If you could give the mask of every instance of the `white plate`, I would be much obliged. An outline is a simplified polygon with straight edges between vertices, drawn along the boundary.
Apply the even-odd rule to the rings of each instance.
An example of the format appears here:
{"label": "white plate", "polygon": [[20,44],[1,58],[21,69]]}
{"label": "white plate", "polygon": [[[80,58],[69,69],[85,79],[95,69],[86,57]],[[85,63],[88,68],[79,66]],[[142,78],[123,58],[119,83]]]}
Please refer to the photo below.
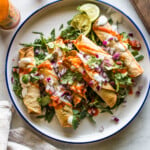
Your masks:
{"label": "white plate", "polygon": [[[74,14],[77,13],[76,9],[78,5],[84,2],[81,0],[67,0],[63,1],[56,1],[45,6],[41,8],[28,17],[18,29],[15,34],[11,41],[7,54],[6,61],[6,81],[9,94],[14,105],[17,110],[22,118],[33,128],[38,132],[50,138],[65,142],[74,143],[84,143],[93,142],[105,139],[113,135],[118,132],[129,124],[135,117],[138,113],[142,107],[147,97],[149,89],[149,81],[150,69],[146,69],[150,66],[148,46],[143,35],[135,23],[126,15],[121,11],[107,3],[95,1],[99,7],[100,6],[101,10],[105,9],[105,12],[109,8],[121,14],[123,18],[123,23],[118,30],[122,31],[133,32],[134,36],[141,42],[142,48],[141,52],[144,56],[144,60],[140,63],[144,70],[144,74],[138,78],[138,86],[143,84],[143,88],[140,96],[136,98],[135,94],[131,95],[126,98],[127,102],[125,107],[123,103],[118,109],[114,111],[114,116],[116,116],[120,119],[119,123],[115,123],[112,119],[111,121],[112,115],[105,113],[101,114],[95,118],[97,123],[95,124],[90,123],[87,119],[83,120],[77,130],[69,129],[63,129],[58,122],[56,118],[53,118],[52,122],[48,124],[48,123],[43,120],[35,119],[30,116],[27,112],[23,104],[15,95],[12,89],[11,77],[11,73],[12,67],[17,64],[18,52],[20,48],[19,43],[23,42],[28,43],[26,42],[31,42],[38,36],[32,34],[32,31],[39,31],[43,32],[47,37],[51,30],[51,29],[56,28],[57,31],[61,24],[66,24],[67,21],[71,19]],[[100,133],[100,131],[104,126],[104,131]],[[135,91],[137,90],[137,86],[134,90]],[[15,59],[15,61],[12,60]]]}

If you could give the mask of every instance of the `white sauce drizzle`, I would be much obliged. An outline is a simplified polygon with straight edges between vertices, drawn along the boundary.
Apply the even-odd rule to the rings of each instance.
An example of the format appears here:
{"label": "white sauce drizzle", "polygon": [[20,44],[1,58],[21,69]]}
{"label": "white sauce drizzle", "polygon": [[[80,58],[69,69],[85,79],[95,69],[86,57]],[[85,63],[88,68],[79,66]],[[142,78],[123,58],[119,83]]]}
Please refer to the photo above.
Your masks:
{"label": "white sauce drizzle", "polygon": [[101,76],[99,74],[95,73],[93,77],[94,77],[94,79],[100,83],[101,83],[106,80]]}
{"label": "white sauce drizzle", "polygon": [[108,21],[107,17],[103,15],[99,17],[97,24],[101,26],[106,24]]}
{"label": "white sauce drizzle", "polygon": [[27,94],[27,88],[26,87],[22,89],[22,93],[23,99]]}
{"label": "white sauce drizzle", "polygon": [[121,43],[120,44],[118,41],[117,46],[121,51],[125,51],[126,49],[127,48],[123,47],[126,46],[126,45],[123,46]]}
{"label": "white sauce drizzle", "polygon": [[19,62],[19,67],[23,68],[24,67],[28,64],[33,62],[33,60],[32,59],[27,57],[28,58],[22,58]]}
{"label": "white sauce drizzle", "polygon": [[74,116],[69,116],[68,121],[69,124],[72,125],[73,117]]}

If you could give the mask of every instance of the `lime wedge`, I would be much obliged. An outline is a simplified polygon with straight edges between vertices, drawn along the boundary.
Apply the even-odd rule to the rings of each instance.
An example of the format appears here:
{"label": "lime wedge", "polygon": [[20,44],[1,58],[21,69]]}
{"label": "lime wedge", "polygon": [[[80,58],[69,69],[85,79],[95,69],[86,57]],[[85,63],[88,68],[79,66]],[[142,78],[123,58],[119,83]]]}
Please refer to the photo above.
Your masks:
{"label": "lime wedge", "polygon": [[75,15],[72,20],[71,22],[71,26],[74,27],[74,28],[79,30],[82,34],[86,35],[90,32],[91,28],[91,23],[90,19],[86,13],[80,13],[76,15]]}
{"label": "lime wedge", "polygon": [[94,21],[99,17],[100,13],[100,8],[96,5],[91,3],[87,3],[85,4],[84,4],[79,7],[78,8],[79,11],[81,12],[85,12],[89,17],[92,23]]}

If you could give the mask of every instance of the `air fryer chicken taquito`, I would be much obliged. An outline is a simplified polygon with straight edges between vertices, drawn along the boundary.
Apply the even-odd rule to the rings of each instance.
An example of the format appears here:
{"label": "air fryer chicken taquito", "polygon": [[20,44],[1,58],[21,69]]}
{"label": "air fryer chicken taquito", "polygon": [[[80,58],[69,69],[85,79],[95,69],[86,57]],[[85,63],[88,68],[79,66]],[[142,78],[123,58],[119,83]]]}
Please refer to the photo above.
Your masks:
{"label": "air fryer chicken taquito", "polygon": [[22,91],[23,101],[28,110],[28,113],[41,114],[41,107],[37,100],[40,96],[40,92],[39,85],[38,83],[33,83],[29,81],[29,78],[28,73],[30,73],[35,66],[34,53],[33,47],[28,47],[30,48],[23,48],[19,50],[19,72],[21,87],[22,87]]}
{"label": "air fryer chicken taquito", "polygon": [[107,16],[102,15],[97,19],[93,25],[93,29],[96,34],[102,42],[106,42],[107,47],[111,47],[109,48],[114,49],[115,52],[119,52],[120,54],[121,59],[122,59],[127,67],[129,74],[132,77],[136,77],[142,74],[143,73],[143,69],[142,68],[139,64],[135,59],[131,53],[128,48],[128,46],[126,42],[122,41],[122,36],[116,31],[115,31],[109,23],[107,18],[105,17]]}

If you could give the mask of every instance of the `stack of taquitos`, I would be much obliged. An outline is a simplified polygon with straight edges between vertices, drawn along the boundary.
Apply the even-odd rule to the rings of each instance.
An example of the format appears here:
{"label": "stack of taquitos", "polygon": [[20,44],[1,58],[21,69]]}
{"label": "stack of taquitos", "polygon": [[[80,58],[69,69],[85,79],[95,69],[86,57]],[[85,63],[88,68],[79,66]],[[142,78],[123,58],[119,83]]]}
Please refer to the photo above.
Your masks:
{"label": "stack of taquitos", "polygon": [[23,101],[28,110],[28,114],[29,113],[41,114],[41,107],[37,100],[40,96],[40,92],[38,83],[32,83],[30,82],[26,84],[22,82],[22,79],[23,75],[30,73],[35,66],[34,53],[33,47],[28,47],[30,48],[24,48],[20,49],[19,54],[19,72],[20,82],[22,87],[22,91]]}
{"label": "stack of taquitos", "polygon": [[53,69],[53,67],[49,61],[47,60],[38,66],[38,70],[40,74],[44,76],[43,81],[44,84],[46,89],[47,94],[48,92],[52,101],[50,105],[54,107],[55,109],[56,115],[60,123],[63,127],[71,127],[72,125],[73,114],[72,109],[71,103],[68,100],[64,98],[63,94],[65,91],[64,87],[60,86],[58,82],[58,78]]}
{"label": "stack of taquitos", "polygon": [[[94,75],[92,71],[87,69],[87,66],[86,68],[84,62],[82,62],[79,56],[78,56],[76,51],[71,51],[69,55],[65,58],[63,62],[64,64],[65,65],[73,71],[77,71],[81,73],[83,76],[83,78],[95,92],[100,96],[109,107],[113,107],[116,103],[117,99],[117,96],[114,89],[113,88],[109,83],[105,83],[105,85],[103,82],[101,89],[97,88],[98,85],[99,87],[99,82],[93,78],[93,74]],[[92,80],[92,84],[89,84],[91,82]]]}
{"label": "stack of taquitos", "polygon": [[[55,41],[50,43],[54,46],[52,48],[46,47],[48,48],[48,52],[51,54],[53,54],[55,61],[54,60],[55,64],[55,67],[58,69],[56,69],[58,73],[58,74],[62,74],[60,73],[65,71],[62,71],[66,69],[62,62],[65,57],[66,53],[62,49],[66,48],[66,46],[63,41],[62,39],[58,39]],[[85,92],[86,94],[86,88],[84,83],[82,82],[79,83],[78,81],[74,81],[72,85],[68,85],[69,88],[72,92],[72,96],[73,102],[75,106],[79,103],[81,102],[82,98],[86,99]]]}

